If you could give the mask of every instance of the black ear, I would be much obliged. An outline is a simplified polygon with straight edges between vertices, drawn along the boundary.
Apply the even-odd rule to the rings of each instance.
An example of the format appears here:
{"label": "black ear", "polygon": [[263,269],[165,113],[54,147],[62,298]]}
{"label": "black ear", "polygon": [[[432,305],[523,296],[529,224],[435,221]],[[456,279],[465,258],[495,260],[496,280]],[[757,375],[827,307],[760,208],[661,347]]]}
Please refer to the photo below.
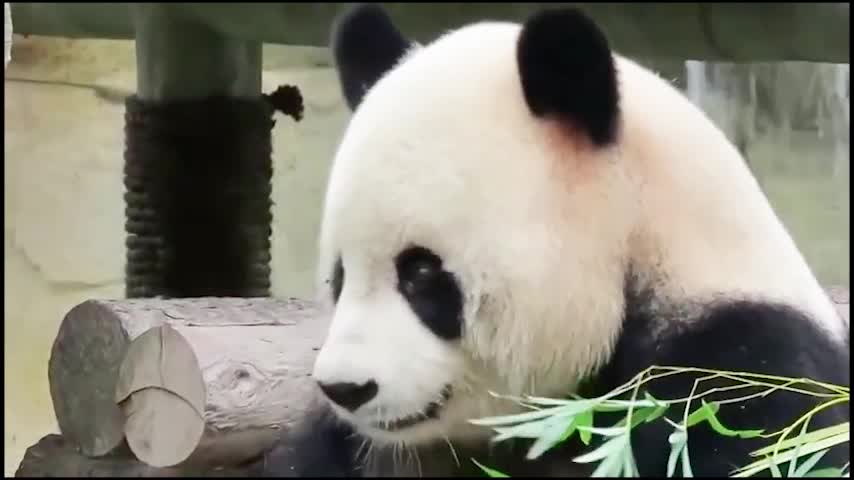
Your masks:
{"label": "black ear", "polygon": [[535,116],[556,118],[586,132],[595,146],[604,146],[616,140],[619,117],[618,108],[619,98],[614,60],[605,35],[591,19],[576,9],[558,9],[540,12],[529,19],[523,27],[517,46],[517,59],[521,82],[527,104]]}
{"label": "black ear", "polygon": [[410,47],[411,43],[398,31],[387,14],[380,6],[373,4],[360,4],[341,16],[333,27],[331,43],[331,49],[344,97],[352,111],[357,107],[365,94],[381,77],[385,72],[392,68]]}

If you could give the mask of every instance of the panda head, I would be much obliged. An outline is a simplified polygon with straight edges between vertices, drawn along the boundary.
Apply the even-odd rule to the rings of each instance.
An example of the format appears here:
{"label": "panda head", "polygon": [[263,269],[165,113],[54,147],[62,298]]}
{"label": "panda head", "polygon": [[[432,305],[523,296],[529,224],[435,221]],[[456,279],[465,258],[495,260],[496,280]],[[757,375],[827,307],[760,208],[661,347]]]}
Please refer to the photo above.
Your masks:
{"label": "panda head", "polygon": [[354,112],[333,161],[322,220],[319,267],[326,297],[335,305],[327,339],[317,357],[313,375],[338,416],[377,441],[417,443],[442,438],[463,439],[488,434],[467,420],[512,410],[516,405],[489,393],[563,395],[607,358],[620,325],[626,246],[634,220],[635,206],[618,155],[621,126],[615,58],[599,28],[577,10],[550,10],[532,17],[524,24],[480,22],[451,32],[424,47],[407,40],[378,6],[364,4],[338,20],[331,46],[344,96]]}

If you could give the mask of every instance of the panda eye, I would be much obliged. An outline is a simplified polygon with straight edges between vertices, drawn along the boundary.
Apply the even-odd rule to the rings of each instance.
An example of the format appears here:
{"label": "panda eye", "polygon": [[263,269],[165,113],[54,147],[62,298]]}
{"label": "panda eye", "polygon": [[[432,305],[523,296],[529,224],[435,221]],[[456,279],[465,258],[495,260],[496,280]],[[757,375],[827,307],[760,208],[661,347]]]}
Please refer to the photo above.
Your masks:
{"label": "panda eye", "polygon": [[454,275],[444,269],[442,259],[430,250],[423,247],[412,247],[404,250],[396,257],[395,261],[398,278],[398,290],[424,325],[441,338],[448,340],[459,338],[461,334],[462,322],[462,293]]}
{"label": "panda eye", "polygon": [[428,278],[438,272],[439,270],[436,265],[427,261],[422,261],[414,266],[412,274],[414,280],[422,280]]}
{"label": "panda eye", "polygon": [[416,295],[419,291],[427,287],[431,281],[440,270],[436,268],[433,264],[426,262],[420,262],[412,267],[401,279],[401,283],[403,287],[409,295]]}
{"label": "panda eye", "polygon": [[407,294],[412,295],[416,294],[420,290],[429,287],[430,282],[440,273],[442,272],[441,261],[437,256],[428,250],[416,247],[406,250],[399,255],[397,261],[397,267],[400,286]]}

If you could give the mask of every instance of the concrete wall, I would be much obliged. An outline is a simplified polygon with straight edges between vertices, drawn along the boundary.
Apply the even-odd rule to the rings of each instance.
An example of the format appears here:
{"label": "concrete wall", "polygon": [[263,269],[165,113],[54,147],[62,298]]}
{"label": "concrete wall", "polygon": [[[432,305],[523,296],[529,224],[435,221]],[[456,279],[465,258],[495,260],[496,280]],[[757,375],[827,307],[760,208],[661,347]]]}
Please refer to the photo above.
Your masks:
{"label": "concrete wall", "polygon": [[[132,42],[22,38],[16,36],[12,60],[6,72],[4,120],[5,214],[4,245],[5,261],[5,433],[4,472],[12,475],[25,449],[47,433],[56,431],[46,375],[48,355],[60,319],[71,307],[90,297],[122,297],[124,257],[122,161],[123,141],[123,95],[135,90],[135,62]],[[306,105],[306,115],[300,123],[279,115],[274,132],[274,184],[273,271],[287,274],[273,276],[274,295],[311,295],[319,212],[328,164],[348,115],[323,50],[304,49],[287,51],[282,46],[265,49],[264,91],[269,92],[284,82],[301,86]]]}

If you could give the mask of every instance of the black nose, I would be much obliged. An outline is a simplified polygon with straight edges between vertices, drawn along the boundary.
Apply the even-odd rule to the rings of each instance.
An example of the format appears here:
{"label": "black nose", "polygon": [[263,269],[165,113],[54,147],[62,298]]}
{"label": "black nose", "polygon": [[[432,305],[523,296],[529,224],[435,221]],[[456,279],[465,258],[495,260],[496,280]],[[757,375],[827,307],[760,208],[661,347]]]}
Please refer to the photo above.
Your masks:
{"label": "black nose", "polygon": [[318,382],[320,388],[331,401],[350,411],[354,411],[361,406],[368,402],[378,394],[378,386],[375,381],[371,380],[363,384],[349,383],[340,383],[326,384]]}

